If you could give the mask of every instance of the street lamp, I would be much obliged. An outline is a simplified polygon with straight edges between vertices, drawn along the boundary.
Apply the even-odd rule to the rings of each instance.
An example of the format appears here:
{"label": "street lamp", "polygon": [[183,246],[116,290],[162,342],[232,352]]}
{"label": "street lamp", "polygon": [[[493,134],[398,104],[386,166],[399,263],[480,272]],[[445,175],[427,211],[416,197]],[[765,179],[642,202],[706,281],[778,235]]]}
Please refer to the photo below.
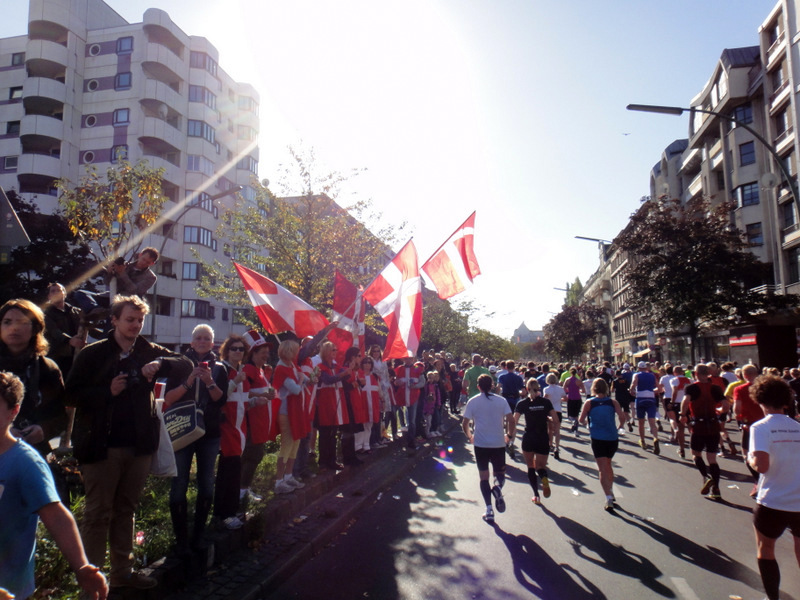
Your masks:
{"label": "street lamp", "polygon": [[730,115],[710,110],[694,107],[688,108],[669,106],[634,104],[630,104],[626,106],[627,110],[679,116],[686,112],[698,112],[717,116],[730,122],[735,124],[737,127],[741,127],[752,134],[766,149],[774,158],[781,173],[788,184],[795,206],[797,210],[798,218],[800,218],[800,198],[798,195],[797,185],[774,146],[759,133],[747,124]]}
{"label": "street lamp", "polygon": [[[157,313],[157,294],[159,278],[157,278],[152,288],[153,302],[153,307],[150,336],[151,341],[155,341],[155,337]],[[239,185],[228,188],[224,191],[211,196],[206,199],[212,203],[217,200],[229,195],[237,193],[243,189],[243,186]],[[192,209],[199,205],[187,202],[186,206],[177,215],[172,222],[173,229],[180,220]],[[163,254],[164,249],[169,236],[162,231],[163,239],[159,249],[159,257]],[[173,232],[171,228],[170,234]],[[171,217],[171,214],[167,216]]]}

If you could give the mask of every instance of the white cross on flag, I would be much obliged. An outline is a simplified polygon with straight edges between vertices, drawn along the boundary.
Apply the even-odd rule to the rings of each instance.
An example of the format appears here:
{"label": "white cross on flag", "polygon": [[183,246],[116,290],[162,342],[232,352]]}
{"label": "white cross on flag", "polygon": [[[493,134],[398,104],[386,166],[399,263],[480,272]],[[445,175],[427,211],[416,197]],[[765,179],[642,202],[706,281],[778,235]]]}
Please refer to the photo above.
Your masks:
{"label": "white cross on flag", "polygon": [[342,356],[352,346],[364,347],[365,331],[364,321],[365,311],[365,305],[362,295],[363,289],[358,288],[343,276],[337,269],[335,273],[333,303],[331,320],[339,323],[328,335],[328,339],[334,343]]}
{"label": "white cross on flag", "polygon": [[384,359],[393,358],[402,358],[415,355],[418,349],[422,325],[422,311],[421,280],[419,274],[417,254],[413,242],[409,241],[364,292],[363,296],[377,311],[386,323],[389,329],[384,355]]}
{"label": "white cross on flag", "polygon": [[481,272],[473,249],[475,216],[474,211],[465,221],[431,257],[422,265],[422,270],[434,285],[441,299],[446,299],[464,291]]}
{"label": "white cross on flag", "polygon": [[235,267],[241,279],[256,312],[266,331],[270,333],[279,333],[285,331],[293,331],[298,337],[313,336],[328,325],[328,321],[323,314],[317,311],[310,305],[275,282],[260,274],[234,262]]}

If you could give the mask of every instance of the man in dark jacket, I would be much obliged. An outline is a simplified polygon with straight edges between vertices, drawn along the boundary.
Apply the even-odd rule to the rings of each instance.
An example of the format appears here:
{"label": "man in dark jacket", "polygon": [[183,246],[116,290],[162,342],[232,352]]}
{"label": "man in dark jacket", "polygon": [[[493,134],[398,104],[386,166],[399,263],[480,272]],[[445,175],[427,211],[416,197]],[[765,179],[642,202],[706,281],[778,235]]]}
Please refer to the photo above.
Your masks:
{"label": "man in dark jacket", "polygon": [[77,408],[73,436],[76,456],[81,463],[86,492],[86,504],[81,531],[87,555],[94,564],[104,564],[106,544],[109,540],[111,562],[110,587],[131,587],[143,589],[155,586],[155,579],[133,572],[133,541],[132,536],[134,513],[151,466],[152,456],[158,447],[160,423],[156,412],[153,391],[156,378],[168,376],[187,377],[194,366],[188,359],[150,342],[139,335],[149,308],[138,296],[118,296],[111,307],[113,328],[108,338],[87,346],[77,355],[66,384],[66,404]]}

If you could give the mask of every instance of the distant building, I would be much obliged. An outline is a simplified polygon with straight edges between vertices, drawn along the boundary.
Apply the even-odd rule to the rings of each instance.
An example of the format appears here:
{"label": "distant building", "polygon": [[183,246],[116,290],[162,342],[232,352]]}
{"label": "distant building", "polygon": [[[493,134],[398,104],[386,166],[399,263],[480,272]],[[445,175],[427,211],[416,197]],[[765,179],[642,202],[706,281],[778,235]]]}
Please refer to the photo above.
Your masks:
{"label": "distant building", "polygon": [[532,343],[544,338],[544,334],[543,331],[532,331],[523,323],[513,332],[512,341],[515,343]]}

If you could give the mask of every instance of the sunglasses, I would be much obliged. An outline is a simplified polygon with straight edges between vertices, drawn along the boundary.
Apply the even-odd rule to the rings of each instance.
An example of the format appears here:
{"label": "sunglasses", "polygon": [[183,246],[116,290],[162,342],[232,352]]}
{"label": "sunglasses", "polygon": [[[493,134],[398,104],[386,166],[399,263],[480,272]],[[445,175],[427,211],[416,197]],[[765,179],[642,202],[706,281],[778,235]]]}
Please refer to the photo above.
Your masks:
{"label": "sunglasses", "polygon": [[234,352],[242,352],[246,349],[243,347],[231,347],[230,349],[229,347],[229,351]]}

